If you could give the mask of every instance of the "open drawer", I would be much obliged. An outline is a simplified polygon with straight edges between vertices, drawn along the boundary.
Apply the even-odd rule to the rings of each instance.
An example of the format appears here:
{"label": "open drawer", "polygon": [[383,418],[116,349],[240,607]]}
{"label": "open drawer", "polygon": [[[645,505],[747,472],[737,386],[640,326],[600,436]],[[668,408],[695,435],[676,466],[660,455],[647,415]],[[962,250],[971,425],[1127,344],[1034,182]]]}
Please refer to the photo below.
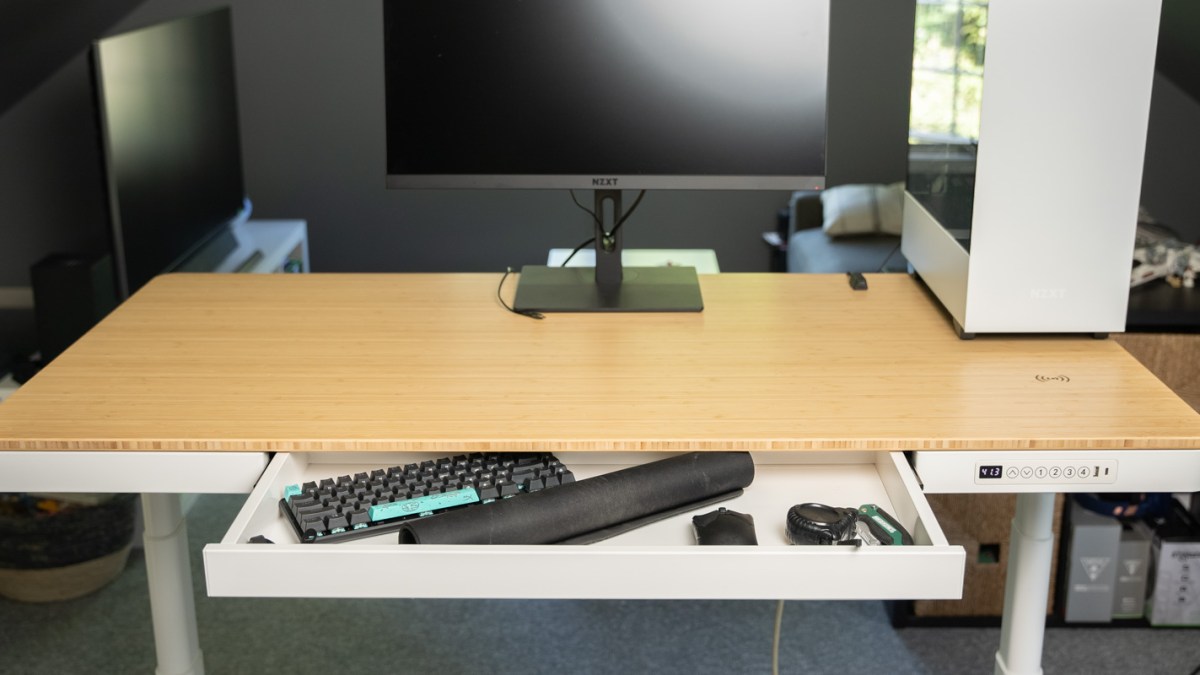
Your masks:
{"label": "open drawer", "polygon": [[[714,510],[718,505],[705,506],[591,545],[477,546],[398,545],[396,533],[342,543],[300,544],[277,504],[286,485],[432,458],[421,453],[282,453],[275,456],[221,542],[204,547],[204,564],[209,596],[276,597],[386,597],[794,599],[944,599],[961,597],[965,555],[962,547],[948,544],[902,452],[825,453],[807,452],[755,452],[755,479],[740,497],[718,504],[754,516],[759,546],[697,546],[691,524],[692,516]],[[854,507],[871,502],[888,511],[913,534],[915,546],[794,546],[786,541],[786,512],[792,505],[805,502]],[[665,457],[646,453],[556,453],[580,479]],[[263,535],[275,544],[247,543],[255,535]]]}

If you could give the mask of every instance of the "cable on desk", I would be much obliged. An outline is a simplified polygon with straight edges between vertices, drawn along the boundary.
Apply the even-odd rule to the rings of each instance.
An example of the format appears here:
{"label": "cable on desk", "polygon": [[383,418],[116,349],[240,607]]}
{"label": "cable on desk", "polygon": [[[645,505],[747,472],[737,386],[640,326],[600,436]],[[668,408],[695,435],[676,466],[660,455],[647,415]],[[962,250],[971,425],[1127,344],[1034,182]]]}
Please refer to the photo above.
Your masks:
{"label": "cable on desk", "polygon": [[503,298],[501,292],[506,279],[513,271],[511,267],[507,267],[506,270],[499,283],[496,294],[498,300],[504,308],[513,313],[534,319],[541,320],[545,318],[543,314],[534,310],[518,310],[509,305]]}

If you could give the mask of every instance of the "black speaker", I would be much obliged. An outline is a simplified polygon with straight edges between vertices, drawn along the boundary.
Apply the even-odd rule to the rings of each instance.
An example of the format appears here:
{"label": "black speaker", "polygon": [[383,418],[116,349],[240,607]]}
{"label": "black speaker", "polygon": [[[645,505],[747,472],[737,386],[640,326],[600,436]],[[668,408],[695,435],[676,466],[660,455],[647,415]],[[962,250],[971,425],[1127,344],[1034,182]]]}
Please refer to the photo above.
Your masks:
{"label": "black speaker", "polygon": [[35,320],[42,365],[49,363],[101,320],[118,305],[111,253],[89,254],[53,254],[31,266]]}

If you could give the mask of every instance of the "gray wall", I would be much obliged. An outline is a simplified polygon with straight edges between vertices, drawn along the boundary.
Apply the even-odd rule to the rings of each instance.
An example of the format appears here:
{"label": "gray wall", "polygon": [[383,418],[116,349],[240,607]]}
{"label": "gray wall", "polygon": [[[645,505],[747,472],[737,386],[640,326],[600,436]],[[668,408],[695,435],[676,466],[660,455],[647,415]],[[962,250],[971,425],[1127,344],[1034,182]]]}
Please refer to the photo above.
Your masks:
{"label": "gray wall", "polygon": [[[574,207],[564,191],[389,191],[384,188],[384,123],[381,10],[379,0],[347,2],[308,0],[233,0],[246,180],[257,218],[294,217],[309,221],[313,268],[318,271],[494,271],[544,259],[547,248],[573,246],[588,236],[589,217]],[[0,222],[0,286],[25,285],[29,266],[48,253],[78,248],[83,241],[105,235],[97,135],[92,118],[86,59],[81,54],[0,118],[0,176],[5,206]],[[835,3],[831,56],[829,183],[902,179],[904,130],[907,118],[906,62],[871,77],[870,57],[908,44],[911,34],[911,0],[843,0]],[[776,212],[787,204],[787,192],[672,192],[650,192],[625,230],[627,247],[715,248],[724,271],[766,271],[769,259],[759,234],[774,228]],[[148,0],[117,26],[115,32],[204,9],[215,3],[189,0]],[[887,104],[870,89],[890,82],[905,93]],[[880,132],[891,135],[890,143],[879,142]]]}
{"label": "gray wall", "polygon": [[1200,242],[1200,214],[1195,196],[1200,187],[1200,102],[1190,97],[1169,79],[1160,74],[1154,78],[1142,186],[1142,205],[1158,220],[1176,230],[1184,241]]}

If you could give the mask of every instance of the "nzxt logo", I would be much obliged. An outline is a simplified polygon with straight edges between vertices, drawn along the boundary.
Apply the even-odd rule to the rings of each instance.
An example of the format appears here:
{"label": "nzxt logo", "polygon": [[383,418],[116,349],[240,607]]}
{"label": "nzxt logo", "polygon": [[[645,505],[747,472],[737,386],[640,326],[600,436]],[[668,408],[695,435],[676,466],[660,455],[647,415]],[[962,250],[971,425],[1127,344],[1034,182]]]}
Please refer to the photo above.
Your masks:
{"label": "nzxt logo", "polygon": [[616,187],[618,184],[618,178],[593,178],[592,181],[593,186],[601,186]]}
{"label": "nzxt logo", "polygon": [[1060,288],[1040,288],[1040,289],[1030,289],[1030,298],[1038,300],[1065,299],[1066,293],[1066,289]]}

